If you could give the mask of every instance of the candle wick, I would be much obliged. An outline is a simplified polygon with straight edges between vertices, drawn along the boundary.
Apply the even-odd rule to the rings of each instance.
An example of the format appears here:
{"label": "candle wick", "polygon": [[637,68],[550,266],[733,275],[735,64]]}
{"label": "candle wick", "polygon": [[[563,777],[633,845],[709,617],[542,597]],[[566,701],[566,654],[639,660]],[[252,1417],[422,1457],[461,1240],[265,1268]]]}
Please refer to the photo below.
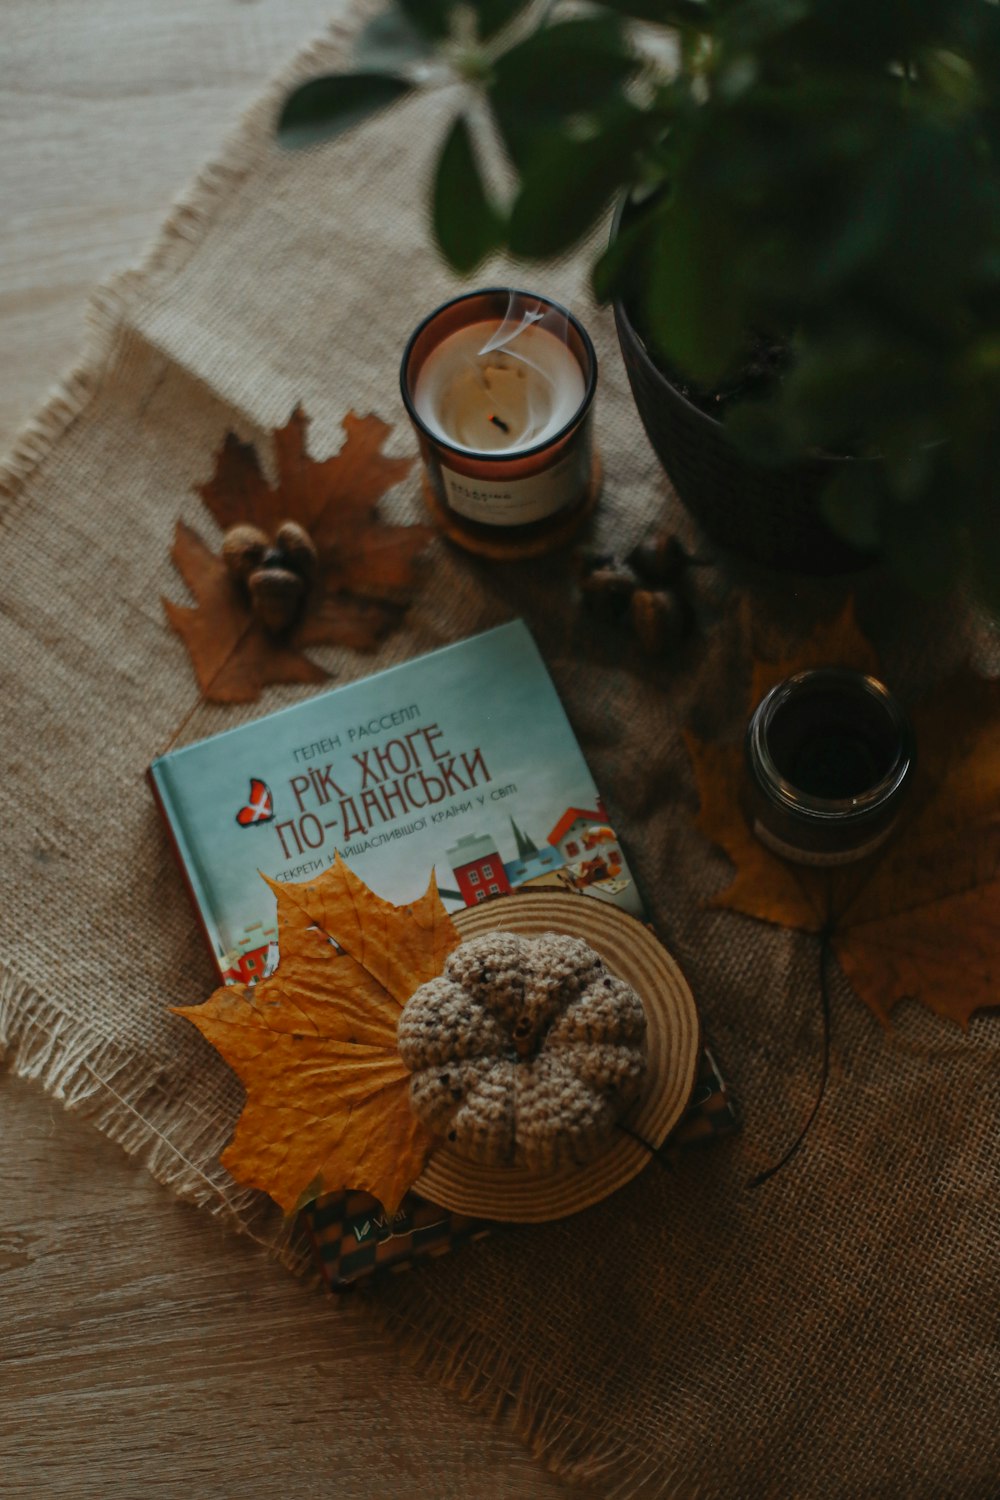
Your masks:
{"label": "candle wick", "polygon": [[499,428],[505,433],[509,433],[510,429],[507,423],[495,414],[490,414],[488,419],[491,423]]}

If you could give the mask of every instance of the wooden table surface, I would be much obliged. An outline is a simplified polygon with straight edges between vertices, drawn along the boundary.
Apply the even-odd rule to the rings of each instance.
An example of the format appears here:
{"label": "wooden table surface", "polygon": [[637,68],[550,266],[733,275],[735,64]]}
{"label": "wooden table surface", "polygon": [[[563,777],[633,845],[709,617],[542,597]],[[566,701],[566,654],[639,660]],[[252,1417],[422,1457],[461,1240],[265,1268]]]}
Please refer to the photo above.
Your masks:
{"label": "wooden table surface", "polygon": [[[97,1132],[0,1066],[0,1495],[6,1500],[46,1497],[185,1497],[189,1500],[427,1495],[436,1500],[580,1494],[547,1475],[510,1436],[412,1372],[358,1309],[312,1293],[206,1215],[179,1203]],[[3,0],[0,42],[0,449],[6,447],[80,348],[86,298],[91,285],[136,260],[199,162],[210,156],[269,75],[327,22],[332,6],[306,0]]]}

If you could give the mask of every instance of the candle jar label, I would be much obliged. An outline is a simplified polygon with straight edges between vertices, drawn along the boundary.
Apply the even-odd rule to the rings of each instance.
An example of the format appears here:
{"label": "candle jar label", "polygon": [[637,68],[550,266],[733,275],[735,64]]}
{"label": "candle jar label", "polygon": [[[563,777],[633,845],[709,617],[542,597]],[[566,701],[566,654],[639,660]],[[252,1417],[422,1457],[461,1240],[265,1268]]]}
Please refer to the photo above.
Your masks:
{"label": "candle jar label", "polygon": [[481,524],[503,526],[526,524],[545,518],[578,501],[586,488],[589,477],[589,444],[583,443],[574,446],[555,465],[535,475],[499,480],[476,478],[461,474],[441,463],[440,473],[446,501],[454,511]]}

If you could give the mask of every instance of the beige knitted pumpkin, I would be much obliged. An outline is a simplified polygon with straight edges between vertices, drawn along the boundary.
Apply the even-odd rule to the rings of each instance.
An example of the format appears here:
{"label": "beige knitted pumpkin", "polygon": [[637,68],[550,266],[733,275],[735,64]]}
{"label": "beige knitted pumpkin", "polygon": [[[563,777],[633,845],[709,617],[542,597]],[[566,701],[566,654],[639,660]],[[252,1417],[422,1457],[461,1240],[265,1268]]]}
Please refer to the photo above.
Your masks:
{"label": "beige knitted pumpkin", "polygon": [[533,939],[506,932],[487,932],[463,944],[448,957],[443,974],[421,986],[408,1001],[398,1021],[397,1047],[411,1073],[410,1102],[420,1120],[466,1158],[495,1165],[518,1164],[542,1172],[589,1160],[608,1139],[622,1113],[639,1095],[645,1064],[645,1013],[636,991],[608,972],[598,954],[579,938],[549,932]]}

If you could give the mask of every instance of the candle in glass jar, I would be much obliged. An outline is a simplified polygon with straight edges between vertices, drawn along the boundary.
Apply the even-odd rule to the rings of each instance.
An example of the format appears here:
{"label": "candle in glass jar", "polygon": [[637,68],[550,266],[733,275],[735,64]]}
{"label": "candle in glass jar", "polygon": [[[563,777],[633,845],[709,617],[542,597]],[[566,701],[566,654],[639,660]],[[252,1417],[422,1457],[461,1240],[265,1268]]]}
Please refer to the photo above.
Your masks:
{"label": "candle in glass jar", "polygon": [[426,318],[408,342],[401,375],[403,398],[422,444],[428,503],[451,537],[472,549],[492,556],[527,556],[565,541],[597,496],[590,430],[591,405],[596,384],[596,360],[590,340],[578,322],[556,304],[532,294],[494,288],[457,298]]}
{"label": "candle in glass jar", "polygon": [[554,437],[570,422],[582,404],[586,392],[582,370],[565,343],[537,323],[520,323],[506,333],[493,322],[481,321],[452,333],[435,348],[421,369],[414,393],[414,407],[427,426],[447,443],[472,453],[522,452]]}

